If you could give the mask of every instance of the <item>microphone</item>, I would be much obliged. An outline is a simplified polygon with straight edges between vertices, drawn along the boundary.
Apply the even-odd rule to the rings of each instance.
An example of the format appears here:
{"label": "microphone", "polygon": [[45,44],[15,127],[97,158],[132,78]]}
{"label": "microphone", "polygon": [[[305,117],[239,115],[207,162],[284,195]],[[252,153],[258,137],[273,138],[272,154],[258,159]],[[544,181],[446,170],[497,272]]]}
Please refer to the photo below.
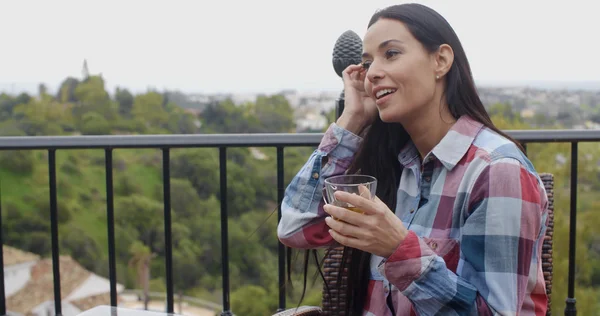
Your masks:
{"label": "microphone", "polygon": [[[348,30],[341,35],[336,41],[334,47],[332,57],[333,67],[337,75],[341,78],[342,76],[342,72],[349,66],[353,64],[359,64],[362,60],[361,56],[362,54],[362,40],[355,32]],[[344,91],[342,91],[341,95],[336,101],[336,118],[339,118],[344,108]]]}
{"label": "microphone", "polygon": [[338,76],[342,77],[342,71],[352,64],[359,64],[362,60],[361,56],[362,54],[362,39],[354,32],[350,30],[345,32],[336,40],[333,51],[333,56],[332,60],[334,69]]}

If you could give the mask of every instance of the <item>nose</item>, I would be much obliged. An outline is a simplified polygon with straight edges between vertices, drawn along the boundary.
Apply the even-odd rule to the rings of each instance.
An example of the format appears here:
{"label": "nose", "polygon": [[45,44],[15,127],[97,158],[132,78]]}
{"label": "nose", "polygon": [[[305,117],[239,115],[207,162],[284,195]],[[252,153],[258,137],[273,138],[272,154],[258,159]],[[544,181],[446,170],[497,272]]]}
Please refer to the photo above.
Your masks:
{"label": "nose", "polygon": [[366,75],[367,79],[371,82],[375,82],[384,78],[384,71],[377,65],[379,64],[375,62],[371,62],[367,71]]}

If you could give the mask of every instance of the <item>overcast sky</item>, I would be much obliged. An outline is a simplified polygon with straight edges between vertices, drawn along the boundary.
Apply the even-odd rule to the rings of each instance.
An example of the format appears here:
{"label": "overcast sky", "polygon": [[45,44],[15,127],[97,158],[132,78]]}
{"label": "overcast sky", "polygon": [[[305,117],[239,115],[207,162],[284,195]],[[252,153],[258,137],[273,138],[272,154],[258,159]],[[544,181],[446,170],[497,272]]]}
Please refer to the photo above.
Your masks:
{"label": "overcast sky", "polygon": [[[314,90],[340,90],[342,81],[333,71],[331,60],[333,45],[340,34],[351,29],[363,37],[370,17],[376,10],[401,1],[365,0],[361,1],[339,0],[239,0],[235,1],[179,0],[162,1],[142,0],[0,0],[0,40],[0,87],[14,86],[18,88],[43,82],[53,89],[67,76],[81,77],[82,60],[87,59],[90,72],[103,74],[110,89],[118,84],[139,92],[150,86],[160,89],[176,89],[188,92],[274,92],[283,89]],[[495,1],[439,0],[435,1],[416,1],[430,6],[445,16],[459,36],[470,60],[475,79],[480,83],[540,81],[600,81],[599,2],[590,0],[566,1],[509,0]]]}

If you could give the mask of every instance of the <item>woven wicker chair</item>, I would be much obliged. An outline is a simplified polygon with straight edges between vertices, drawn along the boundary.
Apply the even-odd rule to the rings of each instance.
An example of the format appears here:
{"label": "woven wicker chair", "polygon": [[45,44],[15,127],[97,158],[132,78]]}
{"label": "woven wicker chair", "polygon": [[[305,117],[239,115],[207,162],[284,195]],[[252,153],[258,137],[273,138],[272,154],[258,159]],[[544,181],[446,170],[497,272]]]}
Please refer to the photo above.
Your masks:
{"label": "woven wicker chair", "polygon": [[[343,247],[338,247],[329,250],[324,260],[323,267],[323,275],[329,287],[329,292],[324,285],[323,290],[322,306],[303,306],[286,310],[275,314],[272,316],[329,316],[333,315],[342,316],[346,316],[345,310],[346,304],[344,300],[346,295],[347,279],[347,275],[342,275],[341,284],[338,284],[338,276],[342,262]],[[549,206],[549,218],[548,225],[542,248],[542,264],[548,298],[548,305],[547,316],[552,315],[550,310],[552,285],[553,265],[552,259],[554,216],[554,178],[552,174],[547,173],[543,173],[539,175],[545,187],[547,194]],[[343,272],[348,272],[346,267]],[[338,305],[338,299],[342,300]]]}

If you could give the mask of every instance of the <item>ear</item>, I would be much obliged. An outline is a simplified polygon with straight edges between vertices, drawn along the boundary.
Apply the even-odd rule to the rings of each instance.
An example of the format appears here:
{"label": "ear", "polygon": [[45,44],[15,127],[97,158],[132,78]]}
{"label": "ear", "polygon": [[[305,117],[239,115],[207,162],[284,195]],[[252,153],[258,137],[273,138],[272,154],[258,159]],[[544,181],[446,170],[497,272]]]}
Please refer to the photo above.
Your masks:
{"label": "ear", "polygon": [[447,74],[451,67],[453,63],[454,59],[454,55],[453,50],[450,46],[446,44],[442,44],[434,54],[435,70],[434,68],[436,79],[438,75],[440,78]]}

